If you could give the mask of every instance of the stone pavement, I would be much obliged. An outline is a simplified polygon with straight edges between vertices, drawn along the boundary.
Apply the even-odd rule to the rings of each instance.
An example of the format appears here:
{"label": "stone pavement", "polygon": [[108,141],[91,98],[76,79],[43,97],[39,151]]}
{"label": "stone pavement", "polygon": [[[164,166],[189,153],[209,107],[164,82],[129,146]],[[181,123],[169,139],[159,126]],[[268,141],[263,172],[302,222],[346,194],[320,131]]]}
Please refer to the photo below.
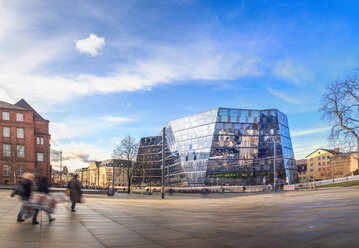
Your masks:
{"label": "stone pavement", "polygon": [[20,206],[17,199],[9,197],[10,191],[0,191],[0,247],[32,248],[34,247],[65,248],[129,247],[134,248],[147,247],[151,248],[162,247],[264,247],[359,247],[359,188],[340,188],[320,190],[313,192],[289,192],[260,194],[188,195],[174,195],[162,200],[159,195],[148,196],[119,194],[115,197],[111,197],[96,195],[90,195],[85,198],[85,203],[79,205],[77,213],[72,213],[68,210],[69,204],[59,204],[56,213],[57,220],[52,223],[48,223],[46,214],[39,215],[40,225],[33,226],[30,220],[24,223],[16,223],[16,215]]}

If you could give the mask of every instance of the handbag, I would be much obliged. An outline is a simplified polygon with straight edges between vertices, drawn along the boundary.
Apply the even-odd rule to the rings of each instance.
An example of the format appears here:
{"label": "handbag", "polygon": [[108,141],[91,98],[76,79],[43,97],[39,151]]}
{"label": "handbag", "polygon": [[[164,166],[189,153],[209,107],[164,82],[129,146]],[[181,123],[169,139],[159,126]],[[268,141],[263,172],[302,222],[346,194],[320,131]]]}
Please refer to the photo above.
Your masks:
{"label": "handbag", "polygon": [[67,188],[65,191],[66,195],[69,196],[70,196],[70,191],[71,193],[70,189]]}
{"label": "handbag", "polygon": [[11,194],[16,195],[23,196],[25,192],[25,189],[23,185],[22,184],[18,184],[14,189],[13,193]]}

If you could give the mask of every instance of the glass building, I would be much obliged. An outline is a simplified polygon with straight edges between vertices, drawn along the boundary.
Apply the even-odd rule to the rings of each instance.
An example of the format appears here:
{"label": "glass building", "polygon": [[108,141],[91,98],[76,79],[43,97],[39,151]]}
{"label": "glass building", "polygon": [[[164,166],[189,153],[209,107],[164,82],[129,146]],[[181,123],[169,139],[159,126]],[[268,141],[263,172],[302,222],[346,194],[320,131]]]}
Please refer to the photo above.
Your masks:
{"label": "glass building", "polygon": [[[172,121],[166,126],[165,153],[165,181],[171,186],[235,185],[253,185],[267,183],[273,183],[274,177],[274,153],[276,160],[277,183],[292,183],[297,182],[297,174],[287,118],[285,114],[276,109],[262,110],[232,109],[226,108],[218,108]],[[146,184],[159,185],[161,176],[162,146],[162,133],[157,136],[141,138],[137,161],[138,167],[142,169],[142,173],[138,173],[133,183],[145,182]]]}

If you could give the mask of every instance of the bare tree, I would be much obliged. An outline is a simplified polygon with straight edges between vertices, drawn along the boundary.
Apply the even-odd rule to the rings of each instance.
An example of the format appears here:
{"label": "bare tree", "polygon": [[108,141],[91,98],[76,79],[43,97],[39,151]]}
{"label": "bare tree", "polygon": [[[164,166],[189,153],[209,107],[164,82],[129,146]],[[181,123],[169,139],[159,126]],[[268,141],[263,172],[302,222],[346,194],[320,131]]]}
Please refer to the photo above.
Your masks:
{"label": "bare tree", "polygon": [[[359,153],[359,81],[357,76],[352,78],[348,78],[343,81],[334,81],[327,86],[321,100],[321,106],[320,110],[324,119],[328,120],[331,126],[331,132],[329,138],[334,144],[343,144],[347,147],[352,147],[353,142],[356,143],[356,152]],[[358,169],[359,167],[359,160],[358,162]]]}
{"label": "bare tree", "polygon": [[65,165],[63,168],[62,173],[65,175],[69,174],[67,166]]}
{"label": "bare tree", "polygon": [[130,193],[131,189],[130,190],[132,177],[134,173],[135,168],[135,162],[137,154],[138,148],[138,142],[132,137],[128,135],[128,136],[122,139],[113,152],[113,158],[118,159],[122,159],[126,161],[126,163],[121,166],[120,167],[120,172],[125,174],[127,176],[128,186],[128,193]]}

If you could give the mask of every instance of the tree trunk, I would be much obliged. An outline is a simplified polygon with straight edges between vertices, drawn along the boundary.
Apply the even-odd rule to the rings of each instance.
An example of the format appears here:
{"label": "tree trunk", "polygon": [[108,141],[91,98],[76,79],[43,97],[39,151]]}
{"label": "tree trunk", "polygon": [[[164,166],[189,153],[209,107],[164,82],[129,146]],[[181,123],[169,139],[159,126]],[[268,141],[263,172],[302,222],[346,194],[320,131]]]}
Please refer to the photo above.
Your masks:
{"label": "tree trunk", "polygon": [[129,195],[131,191],[130,187],[131,189],[131,182],[130,173],[127,173],[128,181],[128,193]]}

